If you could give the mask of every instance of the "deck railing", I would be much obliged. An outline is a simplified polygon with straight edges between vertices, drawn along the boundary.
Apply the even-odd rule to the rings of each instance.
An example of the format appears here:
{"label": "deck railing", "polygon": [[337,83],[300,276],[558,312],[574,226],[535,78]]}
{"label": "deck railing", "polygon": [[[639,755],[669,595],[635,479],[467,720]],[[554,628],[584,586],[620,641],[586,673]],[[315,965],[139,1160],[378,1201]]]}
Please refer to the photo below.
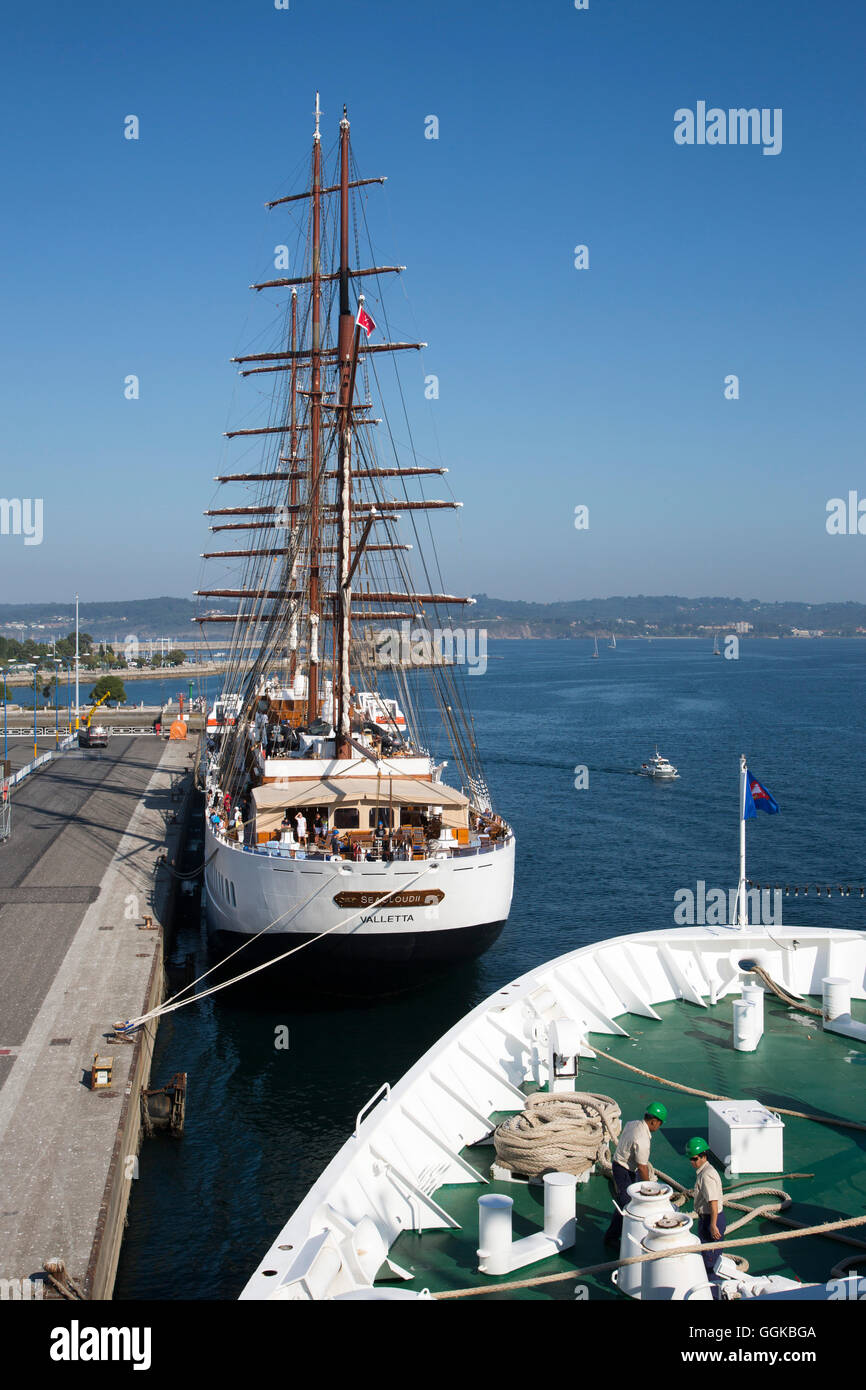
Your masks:
{"label": "deck railing", "polygon": [[[360,860],[355,860],[352,854],[335,854],[325,849],[300,849],[294,846],[275,841],[253,846],[236,840],[211,828],[214,837],[224,846],[235,851],[273,858],[286,858],[303,861],[305,860],[356,863],[374,862],[413,863],[412,851],[404,855],[394,854],[388,861],[381,854],[374,854],[373,860],[368,860],[365,853]],[[469,845],[438,845],[425,853],[424,858],[434,858],[438,856],[453,858],[477,857],[505,848],[512,838],[511,833],[484,846],[479,842]]]}

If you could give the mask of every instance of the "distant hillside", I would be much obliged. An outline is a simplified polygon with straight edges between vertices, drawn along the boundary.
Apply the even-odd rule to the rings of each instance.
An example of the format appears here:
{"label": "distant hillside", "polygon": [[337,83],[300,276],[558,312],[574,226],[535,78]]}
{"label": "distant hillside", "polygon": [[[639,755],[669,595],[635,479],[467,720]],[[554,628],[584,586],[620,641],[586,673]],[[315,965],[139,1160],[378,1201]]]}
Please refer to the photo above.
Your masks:
{"label": "distant hillside", "polygon": [[[478,593],[475,605],[468,610],[467,622],[485,627],[491,637],[571,638],[614,629],[621,636],[699,636],[713,630],[733,630],[737,624],[748,624],[754,636],[790,636],[793,630],[847,636],[866,635],[866,604],[847,602],[813,604],[794,602],[766,603],[756,599],[636,595],[564,600],[552,603],[504,600]],[[197,606],[191,598],[164,597],[148,599],[80,603],[80,627],[98,642],[134,634],[140,639],[166,637],[194,640],[198,633],[192,621]],[[43,644],[70,631],[74,624],[74,603],[12,604],[0,603],[0,633],[11,638]]]}
{"label": "distant hillside", "polygon": [[[194,600],[166,596],[157,598],[120,601],[82,602],[79,606],[80,628],[100,640],[129,633],[141,638],[189,634],[191,638],[196,633],[191,620],[195,612]],[[50,641],[52,636],[64,634],[74,628],[75,603],[50,602],[37,604],[14,604],[0,603],[0,629],[9,636],[30,637],[39,642]],[[19,624],[25,624],[26,631],[22,634]]]}
{"label": "distant hillside", "polygon": [[491,637],[573,637],[615,629],[618,635],[696,636],[708,630],[734,629],[737,624],[749,624],[754,636],[787,636],[796,630],[850,636],[866,630],[866,604],[843,602],[812,605],[793,601],[773,603],[724,597],[639,596],[566,600],[549,604],[502,600],[478,594],[468,616],[473,625],[484,625]]}

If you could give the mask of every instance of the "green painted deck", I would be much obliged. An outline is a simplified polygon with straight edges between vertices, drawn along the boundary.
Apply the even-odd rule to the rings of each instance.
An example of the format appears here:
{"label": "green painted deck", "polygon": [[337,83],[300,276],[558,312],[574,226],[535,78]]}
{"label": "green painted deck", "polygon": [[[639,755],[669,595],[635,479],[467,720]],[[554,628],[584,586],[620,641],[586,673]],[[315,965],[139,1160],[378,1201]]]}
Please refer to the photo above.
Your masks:
{"label": "green painted deck", "polygon": [[[732,1046],[732,997],[705,1009],[680,1001],[656,1006],[661,1022],[631,1015],[617,1019],[630,1036],[591,1035],[590,1039],[612,1055],[666,1078],[734,1099],[757,1099],[766,1105],[861,1121],[866,1120],[866,1049],[860,1043],[822,1031],[821,1020],[786,1008],[771,995],[765,1002],[765,1033],[755,1053],[738,1053]],[[477,1198],[483,1192],[502,1192],[514,1198],[514,1239],[541,1229],[543,1216],[542,1186],[493,1181],[488,1185],[445,1185],[435,1193],[436,1201],[460,1223],[463,1229],[405,1233],[392,1246],[390,1257],[416,1276],[406,1287],[439,1291],[497,1284],[601,1263],[617,1254],[602,1243],[612,1210],[608,1182],[598,1175],[577,1188],[578,1241],[571,1251],[497,1279],[477,1273]],[[866,1133],[784,1116],[784,1171],[814,1175],[779,1183],[774,1175],[743,1175],[723,1182],[725,1189],[757,1184],[783,1186],[794,1200],[784,1216],[809,1225],[866,1214]],[[692,1169],[682,1152],[689,1137],[707,1134],[706,1101],[643,1080],[601,1057],[581,1062],[579,1088],[609,1095],[621,1106],[623,1122],[641,1116],[648,1101],[661,1099],[668,1107],[669,1121],[653,1138],[653,1166],[689,1186]],[[742,1250],[752,1274],[782,1274],[807,1282],[825,1282],[833,1265],[856,1250],[829,1238],[809,1237]],[[574,1298],[574,1284],[566,1280],[543,1288],[502,1294],[501,1298]],[[623,1298],[610,1283],[609,1273],[585,1278],[589,1299]],[[486,1175],[495,1154],[491,1144],[463,1149],[464,1158]],[[748,1223],[734,1235],[747,1237],[781,1232],[784,1228],[762,1219]],[[851,1011],[858,1020],[866,1019],[866,1005],[856,1000]],[[866,1243],[866,1227],[851,1233]],[[744,1214],[729,1210],[729,1223]]]}

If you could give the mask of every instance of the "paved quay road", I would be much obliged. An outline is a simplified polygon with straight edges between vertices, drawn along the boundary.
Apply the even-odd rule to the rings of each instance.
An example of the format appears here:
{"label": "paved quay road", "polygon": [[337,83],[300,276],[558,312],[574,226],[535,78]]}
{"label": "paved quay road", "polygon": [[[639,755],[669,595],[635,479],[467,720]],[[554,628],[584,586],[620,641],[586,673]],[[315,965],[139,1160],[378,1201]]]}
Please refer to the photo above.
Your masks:
{"label": "paved quay road", "polygon": [[[0,981],[0,1049],[15,1049],[22,1044],[88,907],[98,897],[99,885],[136,806],[165,750],[162,739],[117,737],[103,750],[69,750],[13,788],[12,834],[0,844],[0,951],[4,966]],[[33,758],[31,743],[13,749],[19,766]],[[5,1080],[14,1059],[0,1055],[0,1087]]]}
{"label": "paved quay road", "polygon": [[[132,1046],[105,1043],[113,1020],[136,1016],[155,1002],[161,985],[162,932],[144,928],[145,913],[164,925],[171,905],[167,878],[154,872],[159,853],[177,854],[191,780],[190,742],[118,735],[105,750],[68,750],[13,788],[12,835],[0,845],[0,1145],[0,1279],[38,1279],[46,1258],[61,1258],[88,1298],[110,1298],[138,1143],[138,1088],[147,1083],[155,1023],[146,1025]],[[114,1062],[111,1086],[93,1091],[89,1074],[94,1054],[108,1050]]]}

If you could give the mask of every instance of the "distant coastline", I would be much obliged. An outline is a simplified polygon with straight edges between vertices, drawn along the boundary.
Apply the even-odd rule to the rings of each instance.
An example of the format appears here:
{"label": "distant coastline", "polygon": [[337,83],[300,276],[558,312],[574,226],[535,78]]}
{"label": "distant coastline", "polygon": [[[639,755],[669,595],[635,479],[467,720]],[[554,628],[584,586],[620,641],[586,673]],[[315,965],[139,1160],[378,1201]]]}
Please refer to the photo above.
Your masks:
{"label": "distant coastline", "polygon": [[[617,638],[684,638],[713,640],[714,636],[801,638],[866,636],[866,603],[843,601],[813,603],[702,596],[642,595],[568,599],[543,603],[524,600],[503,600],[478,592],[470,606],[451,618],[454,628],[484,628],[489,639],[580,639],[615,634]],[[193,617],[218,609],[201,610],[192,599],[165,597],[127,601],[85,602],[80,605],[80,627],[96,645],[110,645],[119,656],[134,639],[140,654],[148,657],[176,647],[196,656],[198,665],[224,657],[225,640],[204,644],[193,628]],[[35,659],[50,659],[53,643],[67,637],[75,624],[72,604],[0,604],[0,660],[3,647],[30,647]],[[447,606],[429,611],[426,621],[431,628],[449,622]]]}

